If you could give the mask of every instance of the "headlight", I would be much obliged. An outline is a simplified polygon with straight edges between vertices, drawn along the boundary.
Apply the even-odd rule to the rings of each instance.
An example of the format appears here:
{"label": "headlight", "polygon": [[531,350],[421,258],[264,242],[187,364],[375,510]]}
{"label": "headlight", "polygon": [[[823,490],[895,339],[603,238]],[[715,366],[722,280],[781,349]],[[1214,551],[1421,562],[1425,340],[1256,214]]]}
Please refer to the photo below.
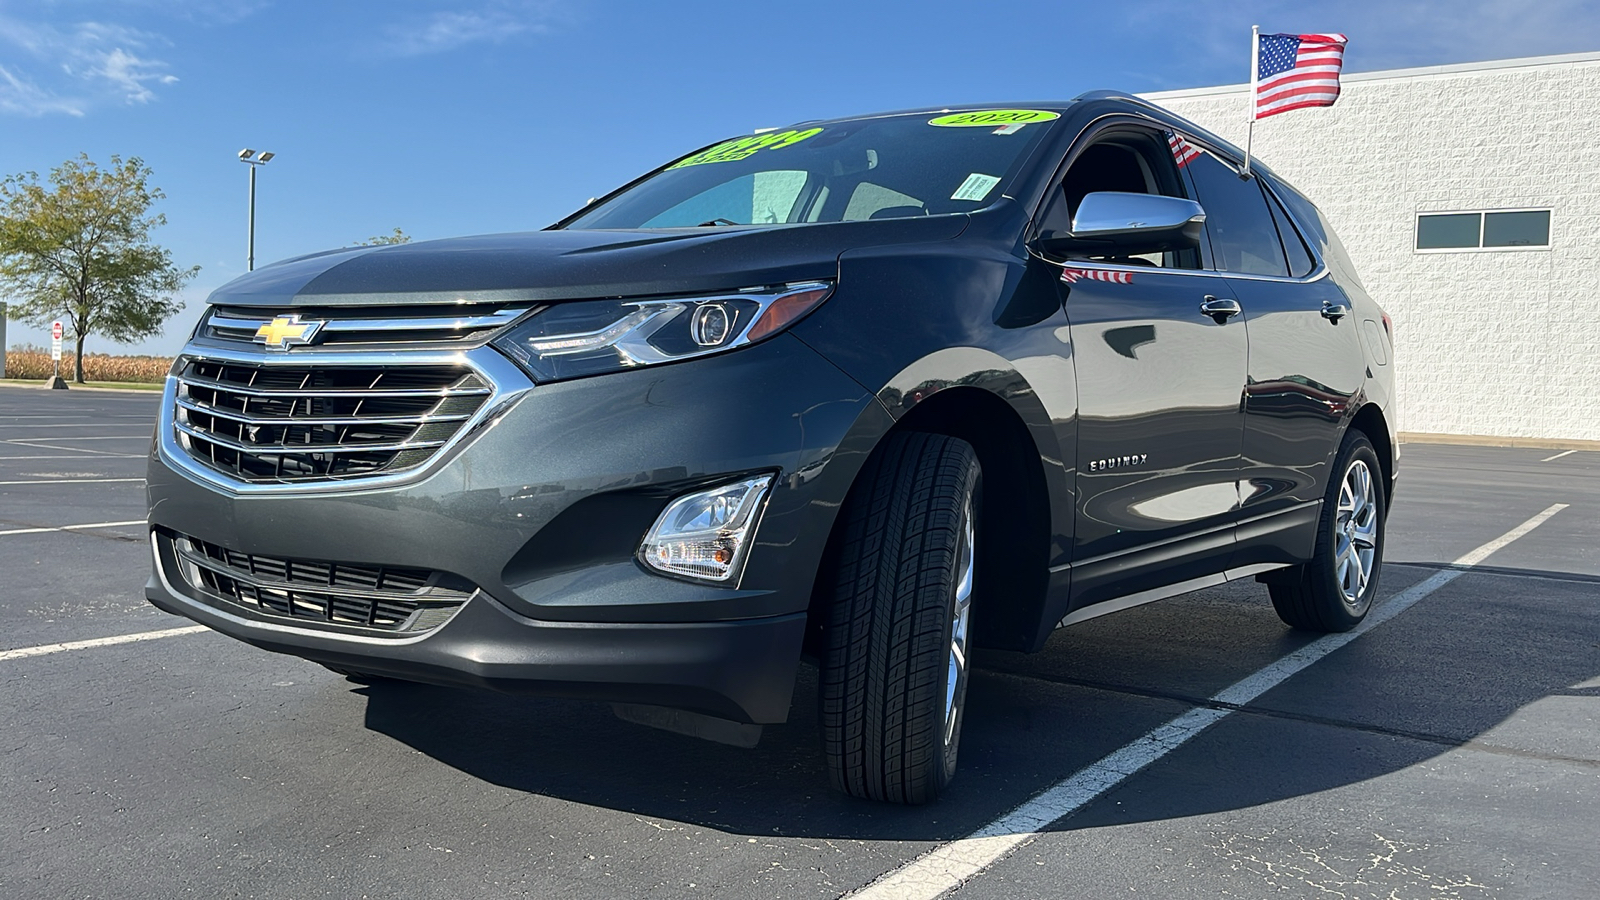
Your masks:
{"label": "headlight", "polygon": [[743,566],[759,513],[773,479],[771,474],[739,481],[680,497],[668,506],[645,536],[639,551],[639,559],[647,566],[661,572],[718,582],[735,581]]}
{"label": "headlight", "polygon": [[770,290],[760,289],[707,297],[561,302],[538,310],[493,340],[492,344],[521,365],[537,382],[548,382],[697,357],[746,345],[777,333],[813,309],[829,295],[833,286],[825,282],[807,282]]}

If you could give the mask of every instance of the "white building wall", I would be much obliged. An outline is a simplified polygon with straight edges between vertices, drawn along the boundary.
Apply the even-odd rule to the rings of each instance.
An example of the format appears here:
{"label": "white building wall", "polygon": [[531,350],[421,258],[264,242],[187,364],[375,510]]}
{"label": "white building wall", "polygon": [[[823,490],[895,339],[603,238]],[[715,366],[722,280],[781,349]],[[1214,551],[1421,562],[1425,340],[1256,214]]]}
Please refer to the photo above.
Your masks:
{"label": "white building wall", "polygon": [[[1341,97],[1334,107],[1295,111],[1261,120],[1255,125],[1254,153],[1323,209],[1351,253],[1369,292],[1393,316],[1402,432],[1600,441],[1600,53],[1575,56],[1346,76]],[[1417,253],[1413,250],[1417,212],[1551,207],[1550,249]],[[1243,148],[1247,129],[1248,87],[1235,86],[1145,96]]]}

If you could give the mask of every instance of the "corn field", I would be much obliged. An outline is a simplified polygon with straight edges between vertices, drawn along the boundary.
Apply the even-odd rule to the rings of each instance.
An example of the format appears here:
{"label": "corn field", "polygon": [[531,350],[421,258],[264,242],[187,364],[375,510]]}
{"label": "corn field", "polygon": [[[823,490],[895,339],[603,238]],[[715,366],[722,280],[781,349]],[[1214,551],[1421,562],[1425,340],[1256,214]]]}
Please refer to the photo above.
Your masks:
{"label": "corn field", "polygon": [[[89,381],[158,383],[163,380],[171,364],[171,359],[165,357],[143,356],[130,356],[87,353],[84,357],[85,380]],[[55,372],[49,349],[28,345],[9,349],[5,355],[4,377],[10,379],[43,380]],[[62,377],[70,381],[74,373],[74,354],[65,351],[59,367]]]}

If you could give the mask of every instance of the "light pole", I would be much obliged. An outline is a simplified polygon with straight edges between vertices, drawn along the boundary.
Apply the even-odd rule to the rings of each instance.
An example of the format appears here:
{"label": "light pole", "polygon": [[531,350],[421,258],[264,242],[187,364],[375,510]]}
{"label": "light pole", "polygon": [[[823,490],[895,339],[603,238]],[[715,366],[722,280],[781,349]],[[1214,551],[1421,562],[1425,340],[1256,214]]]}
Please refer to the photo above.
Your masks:
{"label": "light pole", "polygon": [[249,211],[247,257],[247,271],[253,271],[254,253],[255,205],[256,187],[256,169],[267,163],[276,155],[272,152],[266,150],[258,154],[255,150],[247,148],[238,152],[239,160],[249,165]]}

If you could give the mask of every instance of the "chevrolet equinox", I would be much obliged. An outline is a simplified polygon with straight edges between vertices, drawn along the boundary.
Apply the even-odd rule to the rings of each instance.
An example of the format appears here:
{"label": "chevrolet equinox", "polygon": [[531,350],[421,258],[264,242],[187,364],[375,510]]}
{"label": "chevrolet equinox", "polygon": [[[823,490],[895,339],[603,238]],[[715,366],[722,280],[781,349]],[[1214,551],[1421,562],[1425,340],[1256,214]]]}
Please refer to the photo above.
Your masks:
{"label": "chevrolet equinox", "polygon": [[785,722],[801,659],[816,664],[823,750],[834,786],[852,795],[903,803],[933,800],[954,775],[973,648],[1037,651],[1056,628],[1232,579],[1257,578],[1289,627],[1346,631],[1363,619],[1376,593],[1397,459],[1389,319],[1365,290],[1324,215],[1282,178],[1191,123],[1129,95],[1098,91],[1067,102],[905,112],[804,123],[719,142],[668,163],[541,231],[336,250],[272,264],[221,286],[170,373],[148,475],[152,603],[261,648],[307,658],[359,681],[388,678],[602,700],[631,721],[748,747],[766,724]]}

